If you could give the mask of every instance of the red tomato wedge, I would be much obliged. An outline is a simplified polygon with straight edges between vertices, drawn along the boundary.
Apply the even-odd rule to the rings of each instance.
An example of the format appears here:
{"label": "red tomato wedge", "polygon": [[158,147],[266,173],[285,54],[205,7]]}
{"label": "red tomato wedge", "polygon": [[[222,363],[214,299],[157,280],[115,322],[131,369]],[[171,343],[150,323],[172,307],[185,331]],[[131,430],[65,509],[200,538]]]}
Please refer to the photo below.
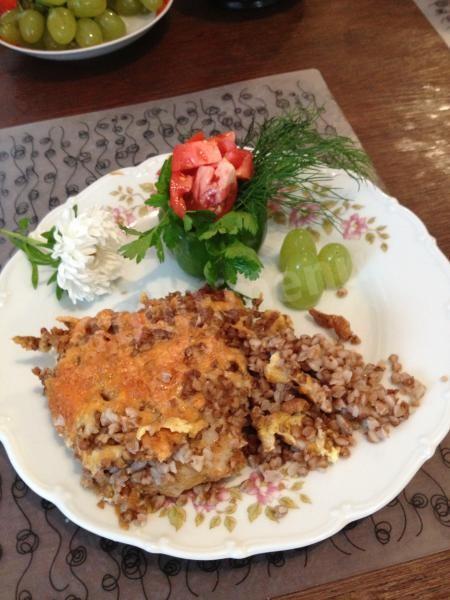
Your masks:
{"label": "red tomato wedge", "polygon": [[17,0],[0,0],[0,14],[2,14],[11,10],[17,7]]}
{"label": "red tomato wedge", "polygon": [[237,148],[236,143],[236,137],[235,132],[231,131],[216,136],[212,138],[217,144],[222,155]]}
{"label": "red tomato wedge", "polygon": [[236,170],[236,175],[238,179],[248,180],[252,177],[254,172],[253,161],[253,157],[251,152],[247,150],[236,147],[225,154],[225,158],[232,163]]}
{"label": "red tomato wedge", "polygon": [[204,133],[201,131],[200,131],[191,136],[189,139],[187,139],[185,143],[188,143],[196,141],[201,141],[206,139]]}
{"label": "red tomato wedge", "polygon": [[170,205],[174,212],[182,219],[184,218],[187,209],[185,196],[191,191],[193,183],[193,177],[190,175],[186,175],[180,172],[172,172],[170,184]]}
{"label": "red tomato wedge", "polygon": [[199,167],[199,166],[217,163],[221,160],[222,156],[216,143],[212,140],[201,140],[186,143],[175,146],[173,153],[172,164],[172,171],[188,171]]}
{"label": "red tomato wedge", "polygon": [[191,209],[196,210],[210,210],[220,217],[231,209],[236,199],[238,188],[235,169],[227,159],[223,158],[216,167],[208,166],[201,166],[197,171],[192,190],[192,196]]}
{"label": "red tomato wedge", "polygon": [[192,195],[195,200],[192,204],[196,203],[199,205],[192,208],[200,209],[202,204],[202,199],[205,203],[208,191],[211,184],[214,178],[215,169],[213,166],[209,166],[205,165],[198,168],[194,180],[192,190]]}

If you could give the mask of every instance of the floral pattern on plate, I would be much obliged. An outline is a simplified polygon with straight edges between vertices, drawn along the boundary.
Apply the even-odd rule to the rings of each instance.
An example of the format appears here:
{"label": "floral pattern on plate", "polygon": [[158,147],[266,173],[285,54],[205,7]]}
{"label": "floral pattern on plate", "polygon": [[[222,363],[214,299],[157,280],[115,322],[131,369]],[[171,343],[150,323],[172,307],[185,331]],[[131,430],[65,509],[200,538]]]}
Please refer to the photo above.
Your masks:
{"label": "floral pattern on plate", "polygon": [[210,530],[223,525],[229,532],[233,531],[238,523],[235,513],[238,505],[245,497],[252,496],[255,501],[249,504],[246,509],[246,514],[249,522],[253,523],[262,515],[271,520],[277,522],[287,515],[289,511],[299,509],[301,504],[311,504],[311,498],[306,494],[299,491],[303,489],[304,482],[299,479],[293,479],[288,476],[284,468],[275,474],[275,481],[267,481],[260,472],[255,470],[238,485],[229,486],[219,483],[211,485],[206,492],[192,490],[184,494],[181,498],[177,500],[158,496],[150,512],[157,513],[159,517],[166,517],[172,526],[178,531],[186,522],[189,516],[184,507],[189,502],[195,510],[194,524],[198,527],[205,523]]}

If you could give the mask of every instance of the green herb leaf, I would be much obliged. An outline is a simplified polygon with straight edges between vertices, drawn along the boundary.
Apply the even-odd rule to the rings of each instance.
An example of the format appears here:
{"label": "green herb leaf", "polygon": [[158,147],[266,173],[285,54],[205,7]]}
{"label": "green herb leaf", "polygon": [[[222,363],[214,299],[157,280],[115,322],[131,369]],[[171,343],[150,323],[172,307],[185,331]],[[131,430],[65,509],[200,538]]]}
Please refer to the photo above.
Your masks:
{"label": "green herb leaf", "polygon": [[[162,235],[162,228],[160,223],[159,225],[143,233],[139,232],[137,239],[121,247],[118,251],[125,257],[131,259],[135,259],[137,263],[141,262],[144,258],[149,248],[156,247],[158,257],[161,262],[164,260],[164,250],[161,237]],[[136,230],[130,230],[129,229],[130,233]]]}
{"label": "green herb leaf", "polygon": [[177,222],[169,219],[167,223],[163,226],[162,231],[162,238],[164,242],[169,249],[173,249],[184,235],[184,231],[179,218]]}
{"label": "green herb leaf", "polygon": [[28,246],[45,247],[46,243],[35,240],[21,233],[4,229],[0,229],[0,234],[6,237],[10,242],[19,247],[16,242],[20,242]]}
{"label": "green herb leaf", "polygon": [[38,268],[35,262],[31,264],[32,271],[31,280],[33,288],[36,289],[38,286],[39,279]]}
{"label": "green herb leaf", "polygon": [[158,193],[154,193],[149,199],[145,201],[145,204],[154,207],[163,208],[167,207],[168,201],[168,197],[166,194]]}
{"label": "green herb leaf", "polygon": [[57,229],[54,225],[51,229],[41,234],[42,237],[47,240],[46,247],[52,250],[56,242],[54,235],[56,230]]}
{"label": "green herb leaf", "polygon": [[128,235],[140,236],[143,232],[140,231],[136,229],[127,227],[120,223],[118,225],[120,229],[126,233]]}
{"label": "green herb leaf", "polygon": [[58,300],[62,300],[61,299],[64,293],[64,290],[58,285],[56,285],[56,296]]}
{"label": "green herb leaf", "polygon": [[223,273],[224,279],[228,284],[235,285],[237,282],[237,271],[235,267],[232,263],[228,262],[225,262],[223,269]]}
{"label": "green herb leaf", "polygon": [[184,232],[190,232],[193,226],[193,219],[188,215],[190,214],[186,214],[183,219]]}
{"label": "green herb leaf", "polygon": [[200,240],[203,232],[206,231],[215,220],[216,216],[212,211],[206,210],[198,210],[196,211],[190,211],[187,213],[192,221],[192,228],[194,228],[197,234],[197,236]]}
{"label": "green herb leaf", "polygon": [[214,286],[219,276],[219,272],[217,266],[218,265],[210,260],[205,264],[204,271],[204,275],[206,280],[209,285]]}
{"label": "green herb leaf", "polygon": [[162,166],[158,180],[155,186],[159,193],[165,195],[169,195],[170,182],[172,170],[172,155],[166,159]]}
{"label": "green herb leaf", "polygon": [[258,226],[256,218],[248,212],[242,211],[230,211],[213,224],[203,233],[199,237],[200,240],[206,240],[210,239],[218,234],[224,234],[235,235],[244,230],[253,235],[257,234]]}
{"label": "green herb leaf", "polygon": [[155,237],[155,244],[157,257],[160,263],[164,262],[165,255],[163,241],[161,235],[162,233],[160,229],[157,236],[156,234]]}
{"label": "green herb leaf", "polygon": [[30,223],[30,219],[25,217],[25,218],[20,219],[18,223],[19,230],[22,232],[26,232]]}
{"label": "green herb leaf", "polygon": [[57,271],[54,271],[54,272],[48,280],[47,283],[47,285],[49,285],[53,283],[57,280]]}
{"label": "green herb leaf", "polygon": [[237,240],[236,240],[227,246],[224,252],[224,257],[228,263],[237,271],[242,274],[247,278],[251,280],[257,279],[261,271],[263,266],[255,250]]}

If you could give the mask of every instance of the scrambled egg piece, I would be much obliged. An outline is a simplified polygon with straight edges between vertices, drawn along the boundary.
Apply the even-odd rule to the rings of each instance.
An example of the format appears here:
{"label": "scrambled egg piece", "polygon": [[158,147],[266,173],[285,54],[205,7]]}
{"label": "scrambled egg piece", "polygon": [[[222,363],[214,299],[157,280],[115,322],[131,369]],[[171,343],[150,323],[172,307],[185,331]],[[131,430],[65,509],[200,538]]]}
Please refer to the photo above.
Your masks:
{"label": "scrambled egg piece", "polygon": [[256,423],[256,427],[265,452],[269,452],[273,450],[275,446],[275,436],[278,435],[287,443],[294,446],[296,445],[296,440],[292,433],[292,427],[301,425],[303,417],[301,414],[295,415],[291,415],[281,412],[274,412],[272,414],[260,417]]}
{"label": "scrambled egg piece", "polygon": [[195,437],[197,433],[207,426],[207,423],[203,418],[193,422],[188,422],[187,420],[177,417],[168,417],[163,422],[156,425],[152,424],[139,427],[136,433],[136,437],[139,441],[147,432],[153,434],[162,429],[167,429],[174,433],[184,433],[189,435],[189,437]]}
{"label": "scrambled egg piece", "polygon": [[334,463],[338,460],[339,456],[339,450],[337,447],[331,446],[331,449],[327,449],[325,445],[326,441],[327,441],[325,433],[323,430],[319,430],[317,436],[316,443],[314,444],[314,448],[320,456],[326,456],[330,461],[330,462]]}
{"label": "scrambled egg piece", "polygon": [[[291,415],[281,412],[274,412],[272,414],[260,417],[256,422],[257,431],[265,452],[271,452],[275,447],[276,436],[280,437],[288,444],[294,447],[304,447],[304,440],[296,439],[292,432],[292,428],[296,426],[301,426],[303,418],[302,414]],[[315,443],[309,445],[309,450],[321,456],[327,457],[331,463],[335,463],[339,457],[339,448],[327,444],[327,438],[324,430],[318,430],[317,437]]]}
{"label": "scrambled egg piece", "polygon": [[272,383],[289,383],[290,377],[288,373],[280,366],[281,358],[279,352],[275,352],[271,357],[269,363],[265,366],[264,373],[267,380]]}

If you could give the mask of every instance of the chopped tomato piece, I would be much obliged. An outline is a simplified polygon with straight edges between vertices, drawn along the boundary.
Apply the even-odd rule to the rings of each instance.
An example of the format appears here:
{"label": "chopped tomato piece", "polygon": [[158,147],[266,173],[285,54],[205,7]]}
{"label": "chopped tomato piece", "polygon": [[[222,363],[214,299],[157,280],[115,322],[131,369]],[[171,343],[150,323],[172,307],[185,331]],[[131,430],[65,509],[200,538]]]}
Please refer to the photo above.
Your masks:
{"label": "chopped tomato piece", "polygon": [[212,138],[217,144],[222,155],[224,155],[228,152],[236,148],[236,137],[235,132],[231,131],[216,136]]}
{"label": "chopped tomato piece", "polygon": [[217,163],[221,160],[222,156],[216,143],[212,140],[200,140],[177,145],[174,149],[172,161],[172,172],[191,170],[203,165]]}
{"label": "chopped tomato piece", "polygon": [[193,201],[192,204],[192,208],[201,209],[205,207],[204,203],[202,202],[206,197],[210,186],[213,180],[215,171],[214,167],[205,165],[198,168],[198,169],[195,175],[192,190]]}
{"label": "chopped tomato piece", "polygon": [[187,139],[185,143],[188,143],[196,141],[202,141],[206,139],[204,133],[201,131],[199,131],[191,136],[189,139]]}
{"label": "chopped tomato piece", "polygon": [[210,166],[200,166],[195,176],[192,192],[191,209],[196,210],[210,210],[220,217],[231,209],[236,199],[238,187],[237,185],[236,172],[233,166],[227,159],[223,158],[216,167]]}
{"label": "chopped tomato piece", "polygon": [[251,152],[243,150],[246,153],[240,166],[236,170],[236,174],[238,179],[247,180],[251,179],[254,175],[254,171],[253,156]]}
{"label": "chopped tomato piece", "polygon": [[247,150],[236,147],[236,148],[226,153],[225,157],[228,161],[232,163],[236,170],[236,174],[238,179],[242,179],[249,180],[253,175],[254,170],[253,165],[253,156],[251,152]]}
{"label": "chopped tomato piece", "polygon": [[184,218],[187,208],[186,203],[186,195],[191,191],[193,183],[193,177],[190,175],[186,175],[180,172],[172,172],[170,184],[170,206],[175,213],[182,219]]}

